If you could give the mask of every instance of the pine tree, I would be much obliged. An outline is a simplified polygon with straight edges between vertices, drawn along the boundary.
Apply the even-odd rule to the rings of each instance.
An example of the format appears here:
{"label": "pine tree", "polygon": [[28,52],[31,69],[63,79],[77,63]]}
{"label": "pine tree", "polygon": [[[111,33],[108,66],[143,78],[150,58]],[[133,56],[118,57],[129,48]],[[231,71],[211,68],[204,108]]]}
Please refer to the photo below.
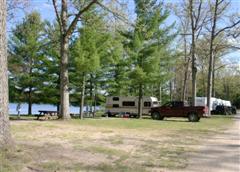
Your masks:
{"label": "pine tree", "polygon": [[9,46],[10,52],[10,56],[9,60],[11,65],[10,65],[11,81],[13,81],[15,86],[19,93],[24,95],[23,100],[19,101],[28,101],[28,115],[32,114],[32,104],[39,101],[39,96],[37,96],[39,90],[42,86],[43,80],[41,83],[41,77],[44,72],[44,68],[43,63],[45,57],[42,49],[45,41],[43,32],[44,24],[41,20],[40,14],[36,12],[32,12],[32,13],[28,15],[24,18],[23,22],[17,25],[13,30],[13,35],[12,33]]}
{"label": "pine tree", "polygon": [[[77,86],[81,86],[81,94],[80,115],[81,120],[83,117],[83,111],[85,95],[86,81],[88,76],[89,76],[97,70],[100,66],[100,58],[97,45],[98,38],[99,40],[100,33],[98,33],[97,26],[98,25],[97,20],[100,19],[93,18],[91,14],[89,13],[88,13],[84,16],[89,20],[84,22],[83,21],[83,26],[79,31],[79,36],[74,42],[71,49],[71,54],[76,64],[76,68],[75,73],[80,76],[77,77],[83,82]],[[94,24],[92,24],[92,20],[95,20]],[[91,22],[88,21],[91,20]]]}
{"label": "pine tree", "polygon": [[135,0],[136,7],[135,11],[137,16],[135,25],[133,30],[123,33],[123,34],[128,40],[126,44],[126,50],[132,62],[132,72],[130,73],[130,77],[133,81],[133,85],[137,85],[139,101],[138,99],[138,114],[141,119],[142,115],[142,100],[144,93],[144,84],[154,82],[159,75],[155,72],[160,71],[158,70],[160,62],[159,52],[162,48],[167,46],[172,36],[168,35],[172,26],[164,29],[161,26],[166,19],[169,15],[168,11],[163,9],[163,4],[158,2],[157,0]]}
{"label": "pine tree", "polygon": [[59,67],[60,61],[60,49],[59,40],[60,30],[59,26],[56,22],[52,24],[49,22],[45,22],[46,26],[45,27],[46,41],[46,45],[44,46],[44,50],[43,50],[46,57],[44,61],[43,62],[43,66],[45,66],[45,68],[43,76],[45,81],[44,83],[44,87],[41,88],[41,102],[57,105],[57,109],[59,113],[60,111],[60,91],[59,93],[60,85],[60,65]]}

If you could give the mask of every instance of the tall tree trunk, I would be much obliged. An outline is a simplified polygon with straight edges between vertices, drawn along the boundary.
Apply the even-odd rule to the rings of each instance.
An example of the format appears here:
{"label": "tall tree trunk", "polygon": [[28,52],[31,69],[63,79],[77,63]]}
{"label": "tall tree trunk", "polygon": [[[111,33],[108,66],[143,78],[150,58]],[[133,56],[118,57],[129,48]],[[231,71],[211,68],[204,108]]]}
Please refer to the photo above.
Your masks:
{"label": "tall tree trunk", "polygon": [[138,103],[138,117],[141,118],[142,118],[142,110],[143,106],[142,108],[143,104],[142,101],[143,103],[143,85],[141,84],[139,84],[139,88]]}
{"label": "tall tree trunk", "polygon": [[59,116],[60,112],[60,103],[57,103],[57,113]]}
{"label": "tall tree trunk", "polygon": [[162,90],[161,83],[159,83],[159,98],[160,106],[162,103]]}
{"label": "tall tree trunk", "polygon": [[186,91],[187,83],[188,75],[188,71],[190,59],[187,55],[186,35],[184,35],[184,54],[185,66],[184,77],[183,86],[181,100],[184,101],[185,101],[186,97]]}
{"label": "tall tree trunk", "polygon": [[206,83],[205,85],[206,80],[205,79],[204,68],[202,65],[202,83],[203,93],[203,97],[207,96],[206,95],[206,85],[205,87]]}
{"label": "tall tree trunk", "polygon": [[[61,114],[60,116],[61,112],[61,97],[59,93],[60,93],[59,91],[58,93],[56,96],[58,97],[57,104],[57,112],[58,118],[61,118]],[[57,88],[59,90],[60,90],[60,73],[58,72]]]}
{"label": "tall tree trunk", "polygon": [[85,83],[86,77],[84,72],[83,76],[82,85],[81,98],[80,113],[80,119],[83,119],[83,113],[84,105],[85,91],[85,85],[86,81]]}
{"label": "tall tree trunk", "polygon": [[212,97],[215,97],[215,54],[214,52],[213,59],[213,63],[212,76]]}
{"label": "tall tree trunk", "polygon": [[7,64],[7,48],[6,29],[6,0],[0,0],[0,67],[0,95],[0,149],[2,152],[3,148],[8,148],[12,143],[12,141],[10,133],[10,129],[8,111],[8,106],[9,102],[8,95],[8,76],[7,71],[8,73]]}
{"label": "tall tree trunk", "polygon": [[196,22],[195,24],[196,20],[194,23],[193,7],[193,0],[190,0],[190,12],[191,24],[191,28],[192,34],[191,32],[192,41],[191,56],[192,64],[191,69],[192,67],[192,106],[195,106],[196,90],[196,78],[197,70],[195,62],[196,61],[195,56],[195,40]]}
{"label": "tall tree trunk", "polygon": [[97,85],[95,82],[94,96],[94,104],[93,117],[94,118],[96,113],[97,99]]}
{"label": "tall tree trunk", "polygon": [[219,0],[216,0],[215,3],[213,19],[213,23],[211,31],[210,45],[209,58],[209,65],[208,78],[207,95],[207,106],[209,107],[208,110],[208,115],[211,115],[210,105],[210,101],[212,96],[212,85],[213,69],[213,56],[214,58],[213,51],[213,45],[215,37],[215,33],[217,17],[218,1]]}
{"label": "tall tree trunk", "polygon": [[67,2],[66,0],[62,0],[62,11],[61,15],[62,21],[62,28],[63,30],[61,34],[61,48],[60,52],[61,56],[60,75],[60,93],[61,99],[60,97],[61,110],[60,108],[61,112],[60,117],[63,119],[70,119],[69,106],[69,90],[68,86],[69,82],[68,71],[68,58],[69,40],[69,36],[65,34],[67,32],[68,26],[67,19],[68,21],[67,11],[68,7],[67,6]]}
{"label": "tall tree trunk", "polygon": [[32,115],[32,87],[30,86],[28,94],[28,115]]}
{"label": "tall tree trunk", "polygon": [[93,98],[94,100],[93,93],[93,79],[94,79],[92,74],[90,74],[90,112],[93,113]]}
{"label": "tall tree trunk", "polygon": [[60,117],[63,119],[68,119],[70,118],[69,109],[69,94],[68,85],[69,81],[68,74],[68,38],[64,36],[62,36],[61,47],[61,66],[60,68],[61,72],[60,89],[61,100],[60,102],[61,106],[60,111],[61,109]]}
{"label": "tall tree trunk", "polygon": [[171,102],[173,99],[173,94],[172,83],[172,79],[169,84],[169,96]]}
{"label": "tall tree trunk", "polygon": [[194,37],[195,33],[193,31],[192,40],[192,106],[195,106],[196,92],[196,80],[197,70],[195,62],[196,58],[195,60],[195,35]]}
{"label": "tall tree trunk", "polygon": [[[212,72],[212,97],[215,97],[215,72],[213,68],[213,72]],[[214,68],[214,67],[213,67]]]}
{"label": "tall tree trunk", "polygon": [[184,75],[184,79],[182,93],[181,100],[184,101],[186,100],[186,93],[187,85],[188,73],[188,69],[185,69]]}

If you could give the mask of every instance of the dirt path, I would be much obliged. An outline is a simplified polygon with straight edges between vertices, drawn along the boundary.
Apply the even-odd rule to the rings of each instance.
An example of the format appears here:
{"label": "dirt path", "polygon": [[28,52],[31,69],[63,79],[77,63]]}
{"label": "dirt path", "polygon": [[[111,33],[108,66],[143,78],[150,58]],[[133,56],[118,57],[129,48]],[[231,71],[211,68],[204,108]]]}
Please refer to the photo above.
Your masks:
{"label": "dirt path", "polygon": [[200,147],[200,151],[193,153],[192,153],[188,155],[188,159],[190,160],[189,164],[186,169],[177,171],[180,172],[180,171],[189,172],[240,172],[240,113],[237,113],[239,114],[235,116],[235,122],[233,126],[222,134],[212,138],[208,138],[207,143]]}

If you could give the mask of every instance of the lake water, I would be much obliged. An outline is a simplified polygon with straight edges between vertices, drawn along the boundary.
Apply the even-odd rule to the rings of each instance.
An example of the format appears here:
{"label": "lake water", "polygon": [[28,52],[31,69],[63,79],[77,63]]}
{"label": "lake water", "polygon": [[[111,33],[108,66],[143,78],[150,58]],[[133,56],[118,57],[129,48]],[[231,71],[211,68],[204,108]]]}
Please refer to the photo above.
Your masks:
{"label": "lake water", "polygon": [[[37,111],[42,110],[53,111],[57,111],[57,107],[53,105],[47,104],[33,104],[32,107],[32,114],[39,114],[39,112]],[[16,111],[17,105],[17,103],[10,103],[9,106],[9,114],[17,114],[17,109]],[[24,103],[22,104],[21,105],[21,113],[19,114],[28,114],[28,104]],[[79,110],[80,108],[76,106],[70,106],[70,113],[72,113],[79,114]],[[86,109],[86,107],[84,107],[84,112]]]}

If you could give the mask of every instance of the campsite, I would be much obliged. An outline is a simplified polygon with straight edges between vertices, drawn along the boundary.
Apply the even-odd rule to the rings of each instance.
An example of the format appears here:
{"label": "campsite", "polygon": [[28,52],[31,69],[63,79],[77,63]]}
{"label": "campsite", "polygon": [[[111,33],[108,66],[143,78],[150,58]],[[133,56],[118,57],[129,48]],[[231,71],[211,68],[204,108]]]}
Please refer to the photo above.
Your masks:
{"label": "campsite", "polygon": [[206,172],[240,172],[240,28],[240,0],[44,0],[0,0],[0,172]]}

